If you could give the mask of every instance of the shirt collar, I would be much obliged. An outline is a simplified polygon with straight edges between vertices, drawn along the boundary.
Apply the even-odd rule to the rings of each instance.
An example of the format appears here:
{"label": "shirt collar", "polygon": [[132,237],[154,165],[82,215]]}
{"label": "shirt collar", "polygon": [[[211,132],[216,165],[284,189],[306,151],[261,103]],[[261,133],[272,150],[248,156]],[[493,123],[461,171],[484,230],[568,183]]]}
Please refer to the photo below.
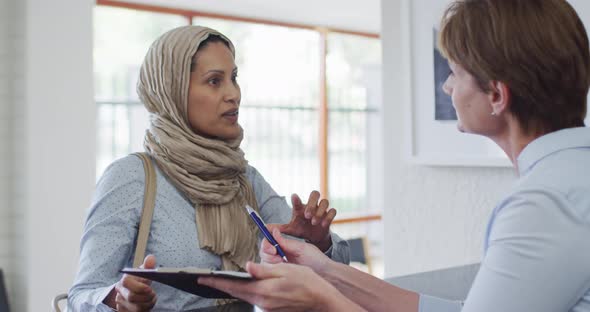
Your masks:
{"label": "shirt collar", "polygon": [[549,155],[562,150],[573,148],[590,147],[590,128],[586,127],[580,127],[576,128],[572,128],[564,129],[546,134],[534,140],[527,145],[520,154],[517,159],[519,174],[521,176],[525,175],[538,161]]}

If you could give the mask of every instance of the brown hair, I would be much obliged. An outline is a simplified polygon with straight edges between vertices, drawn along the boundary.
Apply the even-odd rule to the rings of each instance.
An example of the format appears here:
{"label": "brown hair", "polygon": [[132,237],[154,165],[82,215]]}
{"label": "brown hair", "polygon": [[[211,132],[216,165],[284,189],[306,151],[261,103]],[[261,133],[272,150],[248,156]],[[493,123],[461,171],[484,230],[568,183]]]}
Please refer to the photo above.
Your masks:
{"label": "brown hair", "polygon": [[590,55],[588,38],[584,26],[573,8],[564,0],[458,0],[449,5],[442,17],[438,43],[441,53],[447,58],[463,67],[474,76],[480,88],[485,91],[489,91],[489,81],[500,81],[505,83],[511,92],[511,104],[508,109],[519,120],[524,132],[542,134],[565,128],[583,126],[587,108],[587,95],[590,84]]}

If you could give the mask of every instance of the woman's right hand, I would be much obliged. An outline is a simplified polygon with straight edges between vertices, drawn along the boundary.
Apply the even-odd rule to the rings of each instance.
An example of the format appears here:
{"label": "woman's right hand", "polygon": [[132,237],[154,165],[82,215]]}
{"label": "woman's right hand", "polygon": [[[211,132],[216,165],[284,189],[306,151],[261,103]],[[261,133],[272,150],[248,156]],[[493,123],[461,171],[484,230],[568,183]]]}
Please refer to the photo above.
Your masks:
{"label": "woman's right hand", "polygon": [[345,297],[334,287],[307,267],[285,263],[273,265],[248,262],[245,269],[255,278],[250,281],[210,277],[202,277],[198,278],[198,284],[204,285],[218,289],[257,306],[266,311],[366,311]]}
{"label": "woman's right hand", "polygon": [[[272,234],[275,239],[286,255],[289,262],[291,263],[303,265],[311,268],[317,273],[321,275],[331,260],[329,257],[319,250],[319,248],[312,244],[292,239],[284,238],[278,228],[279,227],[273,227]],[[259,254],[263,263],[268,263],[272,264],[284,262],[283,260],[277,252],[275,247],[268,242],[268,240],[263,239]]]}
{"label": "woman's right hand", "polygon": [[[114,288],[105,300],[105,304],[118,311],[123,312],[138,312],[149,311],[154,307],[157,300],[156,294],[151,287],[151,281],[147,279],[131,275],[124,274],[119,282],[117,282]],[[144,260],[144,261],[140,268],[153,269],[156,265],[156,260],[154,255],[148,255]]]}

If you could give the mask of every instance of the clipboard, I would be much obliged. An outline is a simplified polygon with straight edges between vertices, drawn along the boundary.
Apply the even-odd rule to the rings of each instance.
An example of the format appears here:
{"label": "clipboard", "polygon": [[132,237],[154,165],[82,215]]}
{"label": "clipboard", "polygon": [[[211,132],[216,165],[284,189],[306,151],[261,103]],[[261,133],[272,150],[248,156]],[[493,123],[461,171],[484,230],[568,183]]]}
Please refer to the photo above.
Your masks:
{"label": "clipboard", "polygon": [[248,272],[229,271],[206,269],[190,267],[180,268],[161,267],[153,269],[129,268],[123,268],[120,272],[148,279],[154,281],[206,298],[233,298],[231,295],[216,289],[206,286],[197,284],[197,278],[206,276],[242,280],[253,280],[253,278]]}

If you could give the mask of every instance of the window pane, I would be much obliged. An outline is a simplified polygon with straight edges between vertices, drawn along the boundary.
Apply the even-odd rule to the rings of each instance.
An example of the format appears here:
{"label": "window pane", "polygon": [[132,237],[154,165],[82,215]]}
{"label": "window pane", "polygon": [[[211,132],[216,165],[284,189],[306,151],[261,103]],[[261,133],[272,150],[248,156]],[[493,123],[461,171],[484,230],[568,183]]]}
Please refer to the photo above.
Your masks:
{"label": "window pane", "polygon": [[239,69],[239,81],[242,91],[242,104],[240,110],[240,123],[245,131],[245,137],[242,147],[250,164],[256,167],[279,194],[288,196],[292,193],[297,193],[306,200],[311,190],[319,188],[318,132],[319,80],[319,34],[313,31],[260,24],[230,21],[207,18],[193,18],[194,24],[210,27],[220,31],[233,41],[236,51],[236,62]]}
{"label": "window pane", "polygon": [[108,164],[114,160],[131,152],[143,150],[142,143],[145,130],[148,124],[148,114],[144,107],[139,103],[136,92],[136,86],[139,68],[150,45],[159,35],[168,30],[186,24],[186,19],[180,16],[139,11],[103,6],[95,6],[94,11],[94,62],[95,96],[98,111],[97,170],[97,176],[100,176]]}
{"label": "window pane", "polygon": [[369,179],[373,178],[370,174],[370,166],[375,164],[371,161],[371,152],[375,151],[374,140],[380,129],[376,125],[377,110],[380,106],[380,71],[381,65],[380,48],[380,41],[376,39],[357,36],[340,34],[329,34],[328,39],[327,72],[328,86],[329,130],[329,188],[331,200],[343,215],[364,215],[372,213],[380,213],[381,207],[367,205]]}
{"label": "window pane", "polygon": [[[378,118],[378,111],[381,106],[381,48],[379,39],[341,34],[328,34],[328,52],[326,61],[327,71],[329,120],[328,126],[329,188],[331,204],[338,209],[338,218],[342,218],[378,214],[382,212],[381,194],[382,168],[380,142],[381,129]],[[374,275],[383,276],[382,253],[383,230],[381,221],[370,222],[336,225],[333,229],[345,238],[366,237],[369,244],[369,251]]]}

